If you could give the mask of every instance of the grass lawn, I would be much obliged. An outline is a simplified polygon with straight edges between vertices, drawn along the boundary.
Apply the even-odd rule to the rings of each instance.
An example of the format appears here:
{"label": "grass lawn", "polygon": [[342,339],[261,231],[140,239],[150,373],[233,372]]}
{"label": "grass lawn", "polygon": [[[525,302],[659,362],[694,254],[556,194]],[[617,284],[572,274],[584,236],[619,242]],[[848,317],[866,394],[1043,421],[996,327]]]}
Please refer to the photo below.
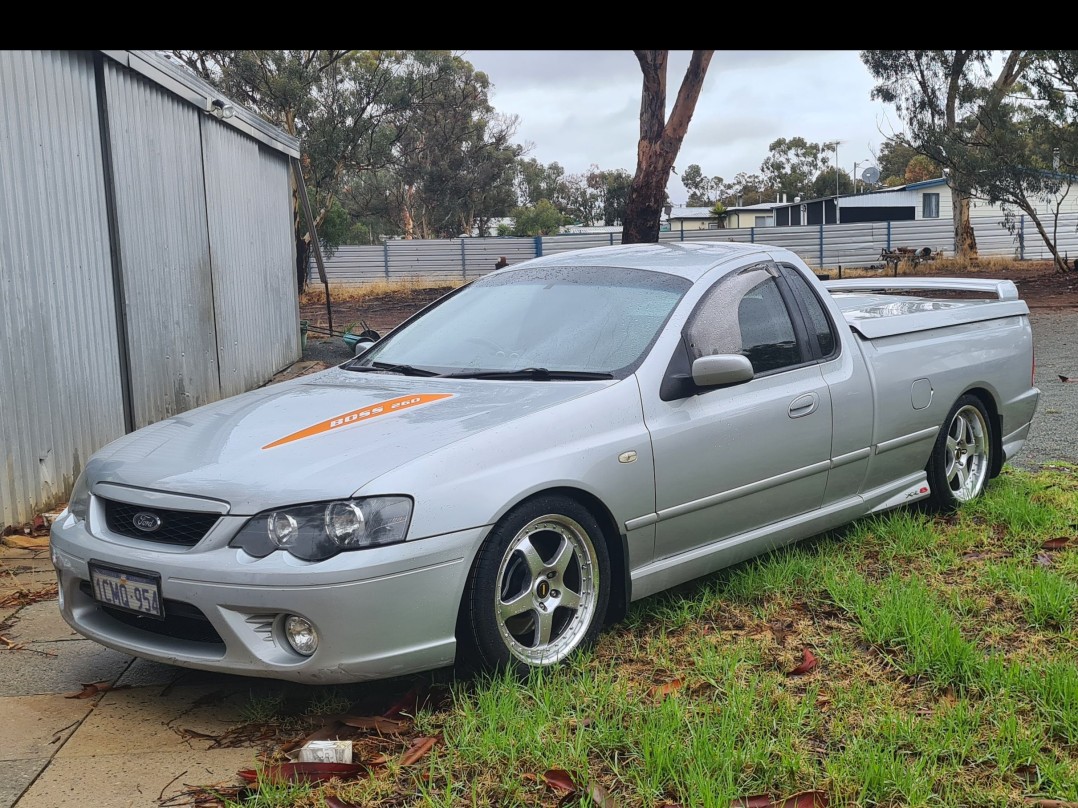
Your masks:
{"label": "grass lawn", "polygon": [[[587,655],[523,683],[501,676],[444,684],[444,697],[404,717],[408,731],[386,733],[383,727],[355,731],[356,762],[372,764],[360,779],[326,784],[269,786],[235,793],[227,804],[248,806],[325,805],[429,806],[714,806],[782,804],[782,797],[805,795],[785,805],[983,806],[1078,803],[1078,467],[1060,465],[1036,474],[1006,470],[983,497],[950,517],[934,518],[904,509],[792,546],[634,605],[626,622],[608,631]],[[339,705],[319,691],[325,712],[339,710],[365,688],[340,691]]]}

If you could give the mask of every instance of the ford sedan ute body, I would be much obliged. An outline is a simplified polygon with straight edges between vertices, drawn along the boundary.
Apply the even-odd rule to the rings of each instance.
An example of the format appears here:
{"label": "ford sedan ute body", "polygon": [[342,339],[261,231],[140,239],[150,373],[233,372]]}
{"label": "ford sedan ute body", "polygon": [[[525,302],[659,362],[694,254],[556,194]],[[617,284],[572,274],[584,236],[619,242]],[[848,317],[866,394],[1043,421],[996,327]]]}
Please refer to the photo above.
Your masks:
{"label": "ford sedan ute body", "polygon": [[[761,245],[697,242],[606,247],[558,254],[506,267],[449,294],[338,367],[236,396],[162,421],[115,441],[91,457],[51,535],[64,619],[81,634],[122,652],[180,666],[316,683],[361,681],[465,663],[523,671],[555,664],[591,642],[635,600],[859,517],[920,500],[946,510],[978,495],[1026,439],[1039,394],[1032,382],[1033,345],[1027,309],[1010,281],[926,280],[839,281],[823,284],[793,252]],[[981,291],[984,299],[941,299],[907,294],[933,287]]]}

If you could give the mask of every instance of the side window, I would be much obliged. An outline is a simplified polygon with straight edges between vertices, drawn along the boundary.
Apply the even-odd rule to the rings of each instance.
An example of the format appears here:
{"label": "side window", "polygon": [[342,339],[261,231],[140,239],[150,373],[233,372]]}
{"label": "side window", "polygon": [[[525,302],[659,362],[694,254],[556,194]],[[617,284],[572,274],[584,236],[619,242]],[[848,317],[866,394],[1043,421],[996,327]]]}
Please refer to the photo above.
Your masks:
{"label": "side window", "polygon": [[801,273],[791,267],[783,265],[781,271],[793,290],[807,318],[810,334],[817,342],[821,358],[827,359],[836,353],[838,344],[832,324],[818,296]]}
{"label": "side window", "polygon": [[687,329],[687,339],[692,359],[714,354],[739,353],[750,359],[756,375],[800,364],[803,360],[801,348],[797,341],[793,325],[776,281],[768,267],[761,265],[749,268],[719,282],[704,298]]}

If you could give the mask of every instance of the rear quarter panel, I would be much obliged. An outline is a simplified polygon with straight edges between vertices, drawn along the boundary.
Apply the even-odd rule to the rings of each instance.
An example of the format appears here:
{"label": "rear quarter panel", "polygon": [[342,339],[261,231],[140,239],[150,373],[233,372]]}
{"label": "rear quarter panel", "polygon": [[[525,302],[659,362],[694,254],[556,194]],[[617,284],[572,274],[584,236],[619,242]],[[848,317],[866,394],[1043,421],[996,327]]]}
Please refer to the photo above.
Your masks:
{"label": "rear quarter panel", "polygon": [[[1027,316],[1013,316],[867,340],[854,336],[866,359],[876,392],[875,407],[874,455],[864,484],[867,489],[926,465],[936,434],[911,439],[922,431],[943,427],[949,410],[960,396],[972,390],[990,398],[990,408],[1003,417],[992,425],[1006,436],[1031,420],[1037,397],[1031,382],[1033,340]],[[927,380],[931,390],[931,400],[927,407],[915,409],[912,390],[917,380]],[[896,446],[888,442],[901,443],[904,438],[911,442]]]}

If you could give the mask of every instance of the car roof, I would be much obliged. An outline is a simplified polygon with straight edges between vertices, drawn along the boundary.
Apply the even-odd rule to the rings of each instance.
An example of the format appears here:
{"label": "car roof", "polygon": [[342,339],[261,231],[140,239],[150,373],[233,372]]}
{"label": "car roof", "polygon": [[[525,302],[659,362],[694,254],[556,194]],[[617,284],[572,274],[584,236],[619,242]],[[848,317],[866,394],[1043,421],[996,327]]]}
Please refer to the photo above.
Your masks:
{"label": "car roof", "polygon": [[505,273],[525,268],[579,266],[617,267],[656,271],[681,276],[694,281],[715,267],[728,262],[742,263],[747,256],[757,254],[764,258],[775,248],[759,244],[713,241],[643,243],[607,246],[565,251],[532,259],[495,271]]}

